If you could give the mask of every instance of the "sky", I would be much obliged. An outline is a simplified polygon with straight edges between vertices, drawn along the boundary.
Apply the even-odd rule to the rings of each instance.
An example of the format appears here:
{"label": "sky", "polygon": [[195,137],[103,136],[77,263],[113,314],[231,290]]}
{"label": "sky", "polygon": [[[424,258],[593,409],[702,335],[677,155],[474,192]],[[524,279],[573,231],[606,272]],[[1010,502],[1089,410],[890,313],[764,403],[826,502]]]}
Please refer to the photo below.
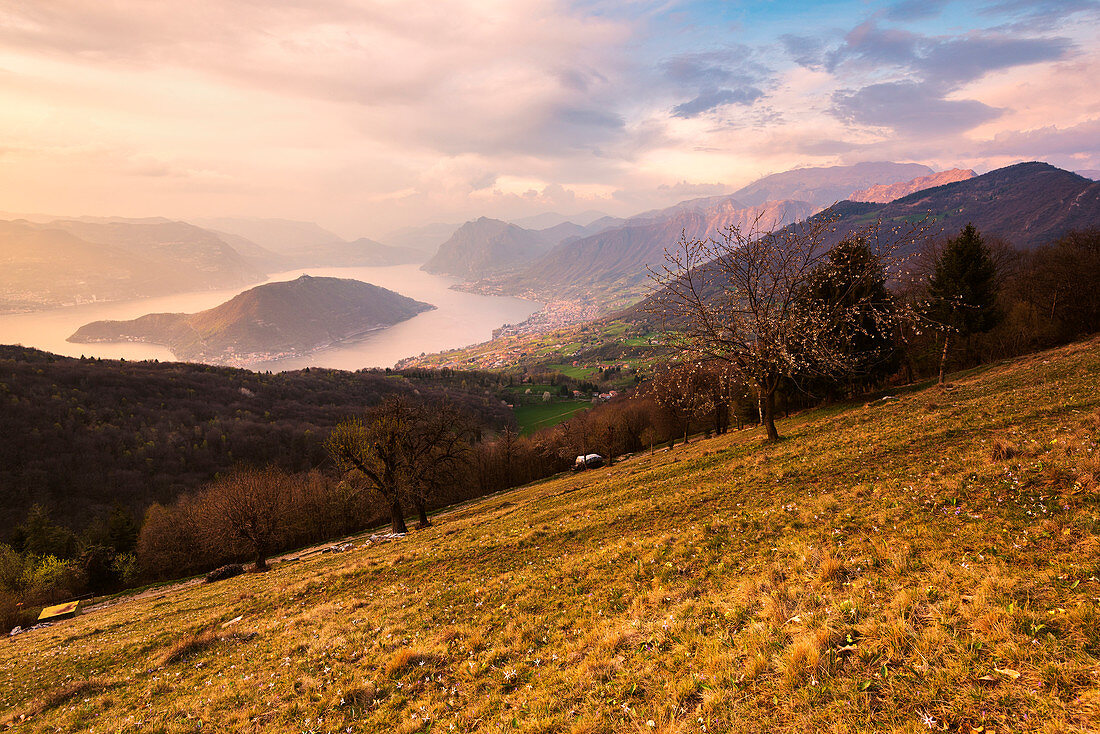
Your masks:
{"label": "sky", "polygon": [[621,216],[699,196],[730,192],[768,173],[799,167],[888,160],[985,171],[1022,160],[1043,160],[1070,170],[1100,169],[1100,4],[1097,0],[871,1],[484,0],[0,0],[0,211],[72,215],[196,217],[253,216],[314,220],[347,237],[380,236],[397,227],[488,216],[511,219],[548,211],[574,213],[593,209]]}

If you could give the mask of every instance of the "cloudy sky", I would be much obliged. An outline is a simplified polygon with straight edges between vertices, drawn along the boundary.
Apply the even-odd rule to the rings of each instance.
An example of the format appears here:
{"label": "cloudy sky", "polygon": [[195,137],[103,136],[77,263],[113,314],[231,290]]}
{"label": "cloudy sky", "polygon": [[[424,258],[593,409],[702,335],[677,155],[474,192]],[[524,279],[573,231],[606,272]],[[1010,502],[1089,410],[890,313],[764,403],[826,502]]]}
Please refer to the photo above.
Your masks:
{"label": "cloudy sky", "polygon": [[186,217],[238,215],[313,219],[347,236],[377,236],[404,224],[596,209],[621,215],[695,196],[730,191],[762,175],[799,166],[890,160],[986,170],[1017,161],[1040,159],[1074,170],[1100,169],[1100,3],[1090,0],[681,2],[677,0],[187,0],[0,0],[0,211]]}

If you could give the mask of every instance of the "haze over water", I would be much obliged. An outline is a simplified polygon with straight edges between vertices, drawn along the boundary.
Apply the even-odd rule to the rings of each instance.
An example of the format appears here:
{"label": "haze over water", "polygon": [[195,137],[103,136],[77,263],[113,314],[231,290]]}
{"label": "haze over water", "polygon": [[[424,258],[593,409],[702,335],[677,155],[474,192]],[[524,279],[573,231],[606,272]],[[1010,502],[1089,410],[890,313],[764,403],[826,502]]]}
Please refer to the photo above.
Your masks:
{"label": "haze over water", "polygon": [[[450,289],[457,280],[420,271],[417,264],[385,267],[338,267],[297,269],[271,275],[266,282],[289,281],[303,274],[355,279],[381,286],[437,307],[396,325],[370,334],[361,339],[302,356],[251,366],[253,370],[285,371],[315,366],[351,370],[367,367],[388,367],[405,357],[460,347],[490,339],[494,328],[523,320],[540,308],[541,304],[516,298],[473,294]],[[82,325],[97,320],[127,320],[153,312],[192,313],[216,306],[259,283],[237,289],[186,293],[121,302],[87,304],[31,313],[0,315],[0,344],[18,344],[72,357],[83,355],[107,358],[175,360],[171,352],[163,346],[137,343],[70,343],[65,340]]]}

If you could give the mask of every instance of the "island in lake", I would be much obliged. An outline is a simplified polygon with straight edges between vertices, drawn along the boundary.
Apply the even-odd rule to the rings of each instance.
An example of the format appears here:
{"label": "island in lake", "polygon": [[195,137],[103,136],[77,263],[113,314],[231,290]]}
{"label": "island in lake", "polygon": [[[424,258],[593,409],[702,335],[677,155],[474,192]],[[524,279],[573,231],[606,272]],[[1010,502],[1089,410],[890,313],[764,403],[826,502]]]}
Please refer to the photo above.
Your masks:
{"label": "island in lake", "polygon": [[81,326],[68,340],[77,343],[133,341],[164,345],[180,360],[235,366],[244,366],[303,354],[360,337],[370,332],[391,326],[435,307],[381,287],[356,280],[304,275],[292,281],[265,284],[243,292],[217,307],[193,314],[165,313],[150,314],[128,321],[98,321]]}

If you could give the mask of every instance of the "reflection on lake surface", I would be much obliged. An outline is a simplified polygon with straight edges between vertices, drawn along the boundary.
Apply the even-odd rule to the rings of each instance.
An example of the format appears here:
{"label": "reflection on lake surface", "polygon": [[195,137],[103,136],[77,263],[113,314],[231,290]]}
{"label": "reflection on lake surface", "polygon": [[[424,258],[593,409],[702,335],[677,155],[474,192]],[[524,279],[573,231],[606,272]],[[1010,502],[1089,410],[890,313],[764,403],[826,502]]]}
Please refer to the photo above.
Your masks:
{"label": "reflection on lake surface", "polygon": [[[283,371],[313,366],[353,370],[365,367],[388,367],[405,357],[465,346],[490,339],[494,329],[504,324],[522,321],[541,307],[539,303],[510,297],[486,296],[451,290],[452,279],[419,271],[417,264],[385,267],[344,267],[308,268],[273,274],[267,282],[288,281],[304,274],[355,279],[381,286],[437,307],[387,329],[307,355],[252,366],[253,370]],[[124,320],[159,312],[192,313],[218,306],[248,287],[229,290],[195,292],[121,302],[82,305],[25,314],[0,315],[0,344],[19,344],[69,356],[85,355],[108,358],[173,360],[173,354],[163,346],[135,343],[72,344],[65,340],[82,325],[96,320]]]}

